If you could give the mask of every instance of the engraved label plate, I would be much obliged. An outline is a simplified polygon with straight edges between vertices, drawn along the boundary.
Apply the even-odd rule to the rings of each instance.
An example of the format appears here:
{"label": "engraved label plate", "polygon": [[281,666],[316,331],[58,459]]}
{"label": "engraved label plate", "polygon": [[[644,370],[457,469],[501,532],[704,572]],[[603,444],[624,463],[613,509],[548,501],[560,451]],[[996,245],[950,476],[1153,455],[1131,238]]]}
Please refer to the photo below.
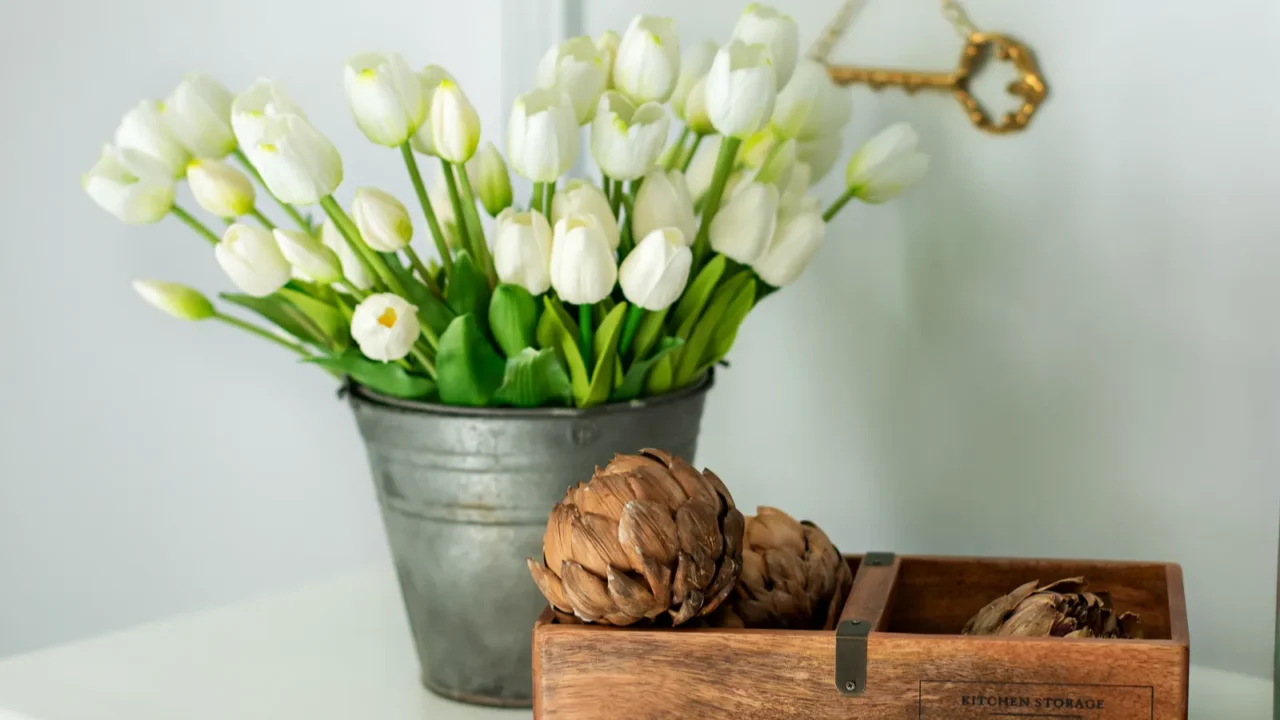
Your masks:
{"label": "engraved label plate", "polygon": [[1013,720],[1145,720],[1154,717],[1154,689],[1150,686],[995,682],[969,681],[921,681],[919,691],[919,720]]}

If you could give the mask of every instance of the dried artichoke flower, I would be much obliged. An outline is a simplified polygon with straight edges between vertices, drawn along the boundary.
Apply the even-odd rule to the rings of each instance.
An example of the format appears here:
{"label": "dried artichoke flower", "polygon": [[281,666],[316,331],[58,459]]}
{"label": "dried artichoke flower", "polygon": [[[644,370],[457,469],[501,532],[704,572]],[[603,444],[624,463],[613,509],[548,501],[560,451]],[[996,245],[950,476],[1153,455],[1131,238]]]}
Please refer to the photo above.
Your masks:
{"label": "dried artichoke flower", "polygon": [[1117,638],[1134,639],[1144,637],[1139,616],[1130,612],[1117,615],[1107,594],[1086,591],[1087,584],[1083,576],[1061,580],[1045,586],[1039,586],[1039,581],[1032,581],[991,602],[968,621],[962,632],[966,635],[1090,638]]}

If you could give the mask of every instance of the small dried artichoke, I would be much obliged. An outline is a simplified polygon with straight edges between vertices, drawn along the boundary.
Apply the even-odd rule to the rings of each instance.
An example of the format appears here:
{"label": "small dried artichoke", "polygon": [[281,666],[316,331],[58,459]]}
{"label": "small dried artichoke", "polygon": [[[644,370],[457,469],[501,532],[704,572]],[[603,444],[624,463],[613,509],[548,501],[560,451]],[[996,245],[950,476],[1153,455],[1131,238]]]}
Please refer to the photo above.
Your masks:
{"label": "small dried artichoke", "polygon": [[713,624],[723,627],[818,629],[834,629],[853,581],[852,572],[840,553],[821,529],[809,522],[799,522],[784,512],[770,507],[759,507],[755,516],[746,518],[742,568],[734,593],[713,619]]}
{"label": "small dried artichoke", "polygon": [[1093,638],[1121,638],[1130,639],[1143,637],[1140,619],[1136,614],[1128,612],[1118,615],[1112,610],[1108,594],[1087,592],[1084,577],[1067,578],[1039,588],[1039,580],[1027,583],[986,606],[967,622],[963,630],[964,635]]}
{"label": "small dried artichoke", "polygon": [[621,626],[668,617],[673,626],[713,612],[728,596],[741,569],[744,520],[726,487],[712,471],[697,472],[689,463],[664,451],[647,449],[636,455],[618,455],[587,483],[580,483],[552,510],[544,537],[543,562],[527,559],[535,583],[554,608],[583,621]]}

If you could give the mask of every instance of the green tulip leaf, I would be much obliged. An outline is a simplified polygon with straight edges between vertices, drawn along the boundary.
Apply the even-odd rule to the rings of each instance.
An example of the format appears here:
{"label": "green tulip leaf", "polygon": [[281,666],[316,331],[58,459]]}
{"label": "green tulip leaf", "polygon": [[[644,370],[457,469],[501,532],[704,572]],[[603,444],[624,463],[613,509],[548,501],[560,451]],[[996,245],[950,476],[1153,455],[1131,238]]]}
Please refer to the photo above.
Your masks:
{"label": "green tulip leaf", "polygon": [[350,335],[349,320],[339,308],[315,298],[303,292],[286,287],[277,292],[303,313],[331,340],[330,349],[339,354],[350,348]]}
{"label": "green tulip leaf", "polygon": [[739,329],[755,305],[758,286],[756,278],[752,278],[733,296],[721,320],[713,330],[708,349],[701,359],[701,365],[694,373],[694,378],[721,360],[728,354],[734,343]]}
{"label": "green tulip leaf", "polygon": [[674,387],[684,387],[697,377],[698,370],[702,367],[713,336],[739,294],[749,292],[749,302],[754,300],[755,281],[749,272],[740,272],[727,280],[714,294],[706,309],[697,322],[675,364],[674,373]]}
{"label": "green tulip leaf", "polygon": [[668,354],[683,345],[684,341],[677,337],[668,336],[662,338],[653,354],[645,359],[632,362],[611,398],[614,401],[629,401],[639,397],[645,387],[646,379],[654,365],[666,358]]}
{"label": "green tulip leaf", "polygon": [[725,256],[717,254],[701,271],[685,291],[676,307],[672,321],[678,337],[688,339],[695,323],[710,299],[726,269],[727,263]]}
{"label": "green tulip leaf", "polygon": [[559,301],[548,296],[544,296],[544,309],[537,328],[536,336],[540,348],[553,350],[562,364],[568,368],[572,386],[574,398],[585,400],[590,390],[590,380],[577,340],[578,331],[577,326],[568,315]]}
{"label": "green tulip leaf", "polygon": [[218,296],[225,301],[252,311],[275,325],[301,342],[329,351],[332,346],[332,341],[317,324],[301,310],[278,293],[262,298],[242,294],[222,293]]}
{"label": "green tulip leaf", "polygon": [[478,407],[488,405],[503,382],[505,371],[505,363],[484,336],[474,315],[468,313],[455,318],[441,336],[436,361],[437,378],[441,400],[446,404]]}
{"label": "green tulip leaf", "polygon": [[527,346],[507,360],[504,380],[494,397],[497,402],[517,407],[537,407],[551,404],[552,400],[561,405],[566,404],[574,397],[571,382],[555,351],[551,349],[536,350]]}
{"label": "green tulip leaf", "polygon": [[399,257],[393,253],[381,253],[392,272],[406,291],[406,299],[418,308],[417,315],[421,324],[428,328],[433,336],[437,338],[444,332],[457,315],[410,270],[402,264]]}
{"label": "green tulip leaf", "polygon": [[484,272],[467,251],[463,250],[455,254],[453,271],[445,293],[448,306],[457,315],[473,314],[477,318],[487,319],[491,290]]}
{"label": "green tulip leaf", "polygon": [[656,362],[651,369],[645,382],[645,393],[649,396],[660,395],[670,391],[674,385],[674,364],[677,353],[669,352]]}
{"label": "green tulip leaf", "polygon": [[413,374],[397,363],[385,363],[372,360],[362,355],[359,350],[352,348],[339,355],[324,357],[313,357],[304,361],[348,376],[360,384],[382,394],[408,399],[420,399],[431,395],[436,389],[435,383],[428,378]]}
{"label": "green tulip leaf", "polygon": [[589,407],[606,402],[614,385],[618,346],[621,333],[621,328],[629,303],[621,302],[612,309],[596,331],[596,341],[595,346],[598,350],[589,390],[585,399],[579,398],[579,407]]}
{"label": "green tulip leaf", "polygon": [[536,334],[542,309],[536,298],[523,287],[518,285],[502,284],[494,290],[489,307],[489,328],[495,340],[507,358],[514,358],[524,350],[532,347],[536,339]]}
{"label": "green tulip leaf", "polygon": [[643,315],[633,340],[632,353],[633,358],[646,358],[662,335],[663,326],[670,308],[658,311],[647,312]]}

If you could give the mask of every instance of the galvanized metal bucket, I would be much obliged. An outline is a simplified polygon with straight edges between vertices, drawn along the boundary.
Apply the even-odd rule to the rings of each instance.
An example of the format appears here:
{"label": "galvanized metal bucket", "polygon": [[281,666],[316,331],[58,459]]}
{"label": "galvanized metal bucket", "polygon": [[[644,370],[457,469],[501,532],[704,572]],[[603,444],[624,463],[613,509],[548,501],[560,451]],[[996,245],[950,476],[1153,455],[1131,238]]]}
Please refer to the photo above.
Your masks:
{"label": "galvanized metal bucket", "polygon": [[649,447],[663,448],[693,460],[705,398],[714,381],[709,374],[700,384],[670,395],[588,409],[475,409],[399,400],[353,385],[347,392],[366,446],[384,520],[421,666],[423,685],[438,694],[468,703],[525,707],[532,705],[532,625],[546,604],[529,575],[525,557],[539,557],[548,512],[570,486],[589,478],[595,466],[605,464],[614,454]]}

